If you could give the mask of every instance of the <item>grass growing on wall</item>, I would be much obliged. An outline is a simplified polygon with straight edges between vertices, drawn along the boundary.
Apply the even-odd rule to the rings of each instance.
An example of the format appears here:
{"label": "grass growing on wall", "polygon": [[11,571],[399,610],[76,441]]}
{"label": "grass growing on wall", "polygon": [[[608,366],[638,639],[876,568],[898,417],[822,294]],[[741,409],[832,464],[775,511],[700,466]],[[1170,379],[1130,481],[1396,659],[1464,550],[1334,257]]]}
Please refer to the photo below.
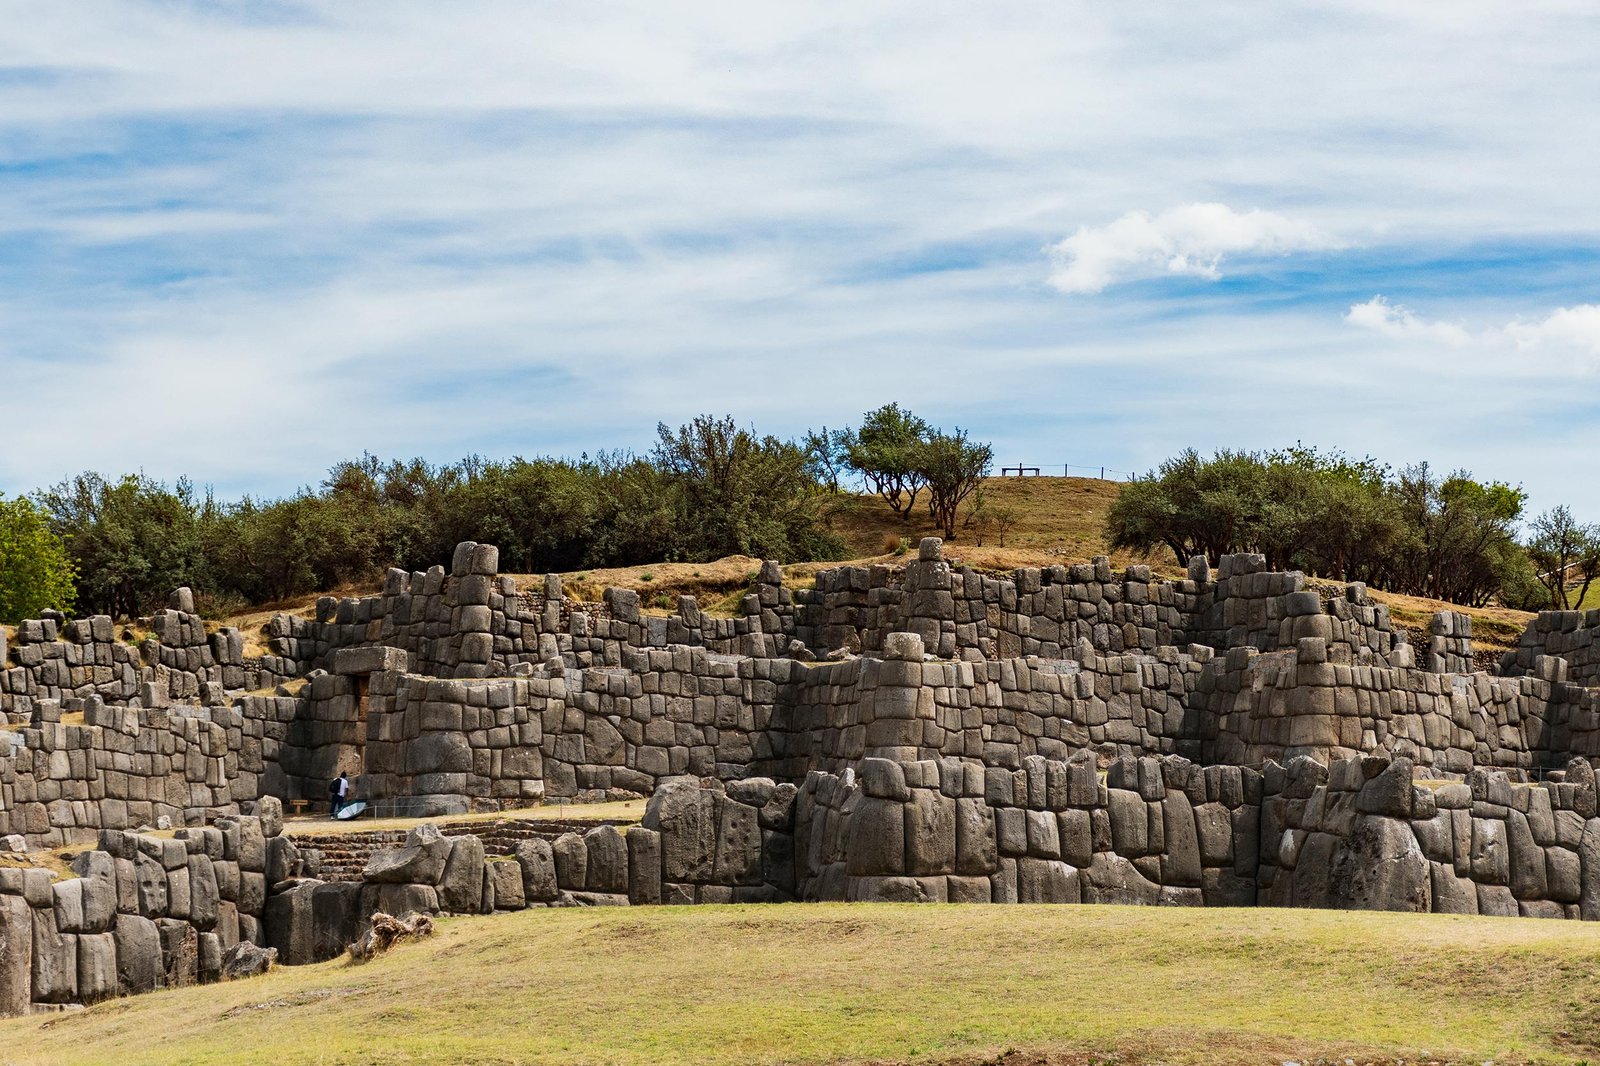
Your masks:
{"label": "grass growing on wall", "polygon": [[1575,1062],[1600,1056],[1600,927],[1572,922],[1306,911],[993,906],[796,905],[735,907],[574,909],[443,920],[437,936],[359,968],[338,961],[278,971],[263,979],[123,999],[79,1013],[0,1022],[0,1060],[19,1063],[703,1063],[937,1062],[1020,1049],[1121,1055],[1121,1062],[1191,1063],[1432,1059]]}

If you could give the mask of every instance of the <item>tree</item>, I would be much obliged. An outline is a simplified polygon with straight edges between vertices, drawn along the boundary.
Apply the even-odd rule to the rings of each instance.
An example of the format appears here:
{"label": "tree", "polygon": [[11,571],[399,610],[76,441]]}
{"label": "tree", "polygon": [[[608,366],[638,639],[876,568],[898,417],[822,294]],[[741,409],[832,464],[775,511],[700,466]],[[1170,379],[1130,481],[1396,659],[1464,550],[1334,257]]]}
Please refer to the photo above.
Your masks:
{"label": "tree", "polygon": [[930,439],[931,429],[924,420],[893,402],[864,415],[860,430],[845,430],[840,434],[839,443],[846,465],[860,474],[872,491],[883,498],[903,521],[909,521],[916,499],[926,484],[922,452]]}
{"label": "tree", "polygon": [[1435,477],[1427,463],[1419,463],[1401,470],[1396,487],[1406,531],[1395,554],[1398,591],[1482,607],[1500,587],[1515,548],[1514,530],[1525,500],[1523,490],[1500,483],[1478,483],[1466,471],[1456,471],[1442,479]]}
{"label": "tree", "polygon": [[825,482],[832,493],[840,492],[840,476],[848,466],[848,459],[845,448],[845,431],[830,431],[825,425],[819,430],[807,431],[802,442],[813,468],[813,476],[820,482]]}
{"label": "tree", "polygon": [[55,486],[35,497],[53,531],[62,540],[76,568],[77,602],[82,610],[132,618],[164,601],[173,589],[186,585],[202,588],[205,584],[199,534],[199,510],[191,484],[181,478],[172,489],[141,475],[128,475],[112,483],[92,471]]}
{"label": "tree", "polygon": [[1518,599],[1526,602],[1526,560],[1512,533],[1525,497],[1520,489],[1497,483],[1479,483],[1463,470],[1439,479],[1425,463],[1405,468],[1397,477],[1371,458],[1358,459],[1299,445],[1266,454],[1222,451],[1206,459],[1190,448],[1126,485],[1108,514],[1107,529],[1112,547],[1146,552],[1165,544],[1181,563],[1201,554],[1216,562],[1224,553],[1262,553],[1273,569],[1297,569],[1366,582],[1376,587],[1480,606],[1501,589],[1515,585]]}
{"label": "tree", "polygon": [[0,622],[15,624],[23,619],[38,617],[45,609],[70,610],[75,600],[74,570],[63,543],[51,530],[43,513],[27,498],[7,500],[0,496]]}
{"label": "tree", "polygon": [[915,469],[929,491],[929,512],[936,525],[943,529],[946,538],[954,538],[958,506],[979,486],[990,470],[993,449],[989,444],[969,441],[966,432],[958,428],[953,433],[933,432],[918,450]]}
{"label": "tree", "polygon": [[739,428],[731,417],[715,418],[703,414],[675,431],[658,424],[658,442],[652,453],[653,464],[666,478],[675,498],[677,547],[687,559],[713,559],[732,554],[791,559],[838,548],[817,526],[817,506],[822,491],[806,449],[794,443]]}
{"label": "tree", "polygon": [[[1550,604],[1557,610],[1570,610],[1584,603],[1591,585],[1600,573],[1600,528],[1575,522],[1569,508],[1563,505],[1550,509],[1533,520],[1527,550],[1540,582],[1548,591]],[[1577,595],[1572,595],[1568,585],[1575,580],[1578,584]]]}

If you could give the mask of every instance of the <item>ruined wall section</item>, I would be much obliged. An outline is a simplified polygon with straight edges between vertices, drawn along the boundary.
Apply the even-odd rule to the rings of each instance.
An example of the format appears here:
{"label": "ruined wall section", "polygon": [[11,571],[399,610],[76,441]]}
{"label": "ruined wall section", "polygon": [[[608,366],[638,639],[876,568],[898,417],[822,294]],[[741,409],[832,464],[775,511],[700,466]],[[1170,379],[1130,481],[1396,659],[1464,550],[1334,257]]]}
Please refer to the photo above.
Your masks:
{"label": "ruined wall section", "polygon": [[[1304,637],[1292,651],[1261,654],[1250,648],[1235,648],[1222,657],[1205,682],[1202,749],[1203,761],[1254,765],[1306,756],[1325,762],[1356,755],[1386,752],[1402,754],[1435,771],[1461,775],[1478,766],[1527,771],[1564,764],[1572,749],[1572,711],[1583,707],[1582,690],[1533,677],[1507,678],[1486,674],[1438,673],[1409,665],[1409,645],[1397,648],[1394,667],[1351,662],[1347,648]],[[1594,733],[1580,714],[1586,737]]]}
{"label": "ruined wall section", "polygon": [[47,868],[0,868],[0,1017],[219,979],[227,952],[242,942],[264,943],[263,918],[271,885],[289,876],[292,844],[280,834],[281,810],[271,802],[261,815],[225,818],[212,827],[182,830],[172,839],[108,830],[98,835],[97,847],[73,858],[73,877],[56,880]]}
{"label": "ruined wall section", "polygon": [[100,698],[109,704],[130,705],[141,703],[141,684],[154,683],[172,698],[218,705],[225,701],[225,692],[257,687],[261,683],[259,667],[247,666],[243,654],[243,638],[237,629],[227,628],[208,634],[203,620],[194,611],[190,590],[181,588],[173,596],[174,607],[157,613],[149,621],[153,635],[136,646],[118,638],[118,629],[107,615],[65,621],[52,617],[20,622],[14,645],[8,648],[4,635],[0,633],[0,711],[14,719],[28,716],[37,701]]}
{"label": "ruined wall section", "polygon": [[1248,905],[1254,902],[1260,779],[1256,772],[1230,767],[1199,768],[1179,757],[1124,759],[1113,762],[1102,780],[1093,757],[1083,753],[1066,762],[1031,756],[1015,771],[952,759],[905,762],[874,758],[862,762],[859,774],[809,774],[799,794],[795,834],[797,884],[801,899],[924,902]]}
{"label": "ruined wall section", "polygon": [[1600,609],[1585,611],[1542,611],[1521,635],[1518,648],[1505,654],[1500,671],[1509,675],[1532,674],[1541,675],[1546,672],[1538,660],[1542,657],[1561,659],[1565,664],[1560,679],[1589,687],[1600,687]]}
{"label": "ruined wall section", "polygon": [[773,743],[778,760],[760,771],[798,781],[810,770],[838,772],[865,757],[911,760],[956,757],[1014,769],[1031,754],[1061,759],[1087,747],[1105,755],[1196,752],[1199,733],[1193,702],[1211,650],[1163,648],[1158,655],[1101,655],[1082,647],[1079,661],[1027,658],[967,661],[925,661],[924,645],[913,633],[891,634],[881,659],[856,659],[801,668],[792,674],[793,698],[784,707]]}
{"label": "ruined wall section", "polygon": [[1587,761],[1575,760],[1566,772],[1530,785],[1511,782],[1505,774],[1477,769],[1464,782],[1414,783],[1410,759],[1356,758],[1324,766],[1307,759],[1269,768],[1261,825],[1261,903],[1271,905],[1589,919],[1600,918],[1600,833],[1594,775]]}
{"label": "ruined wall section", "polygon": [[772,733],[778,695],[799,665],[789,660],[732,657],[682,645],[666,649],[622,649],[618,663],[569,669],[559,661],[523,676],[501,679],[443,679],[391,672],[371,675],[361,794],[382,799],[403,799],[419,814],[451,813],[552,799],[602,799],[615,794],[649,795],[664,778],[686,774],[734,781],[773,761]]}
{"label": "ruined wall section", "polygon": [[841,647],[853,652],[880,653],[889,632],[917,633],[929,652],[941,658],[998,659],[1033,656],[1049,659],[1075,658],[1082,643],[1099,653],[1154,652],[1164,647],[1204,644],[1219,650],[1249,645],[1265,652],[1290,647],[1308,635],[1348,647],[1353,658],[1386,663],[1401,639],[1392,629],[1387,607],[1372,603],[1363,585],[1352,584],[1330,597],[1308,588],[1304,574],[1267,572],[1263,555],[1225,556],[1215,577],[1202,559],[1179,582],[1154,578],[1148,566],[1132,566],[1117,574],[1104,556],[1088,564],[1020,569],[1005,578],[949,566],[938,538],[926,538],[914,559],[897,572],[886,566],[840,568],[818,574],[815,589],[794,592],[793,636],[818,655]]}
{"label": "ruined wall section", "polygon": [[[284,728],[296,701],[259,698],[248,708],[182,706],[116,707],[92,697],[73,712],[52,700],[38,703],[35,724],[0,733],[0,833],[19,833],[35,844],[54,845],[92,839],[101,828],[116,829],[155,824],[164,817],[176,825],[192,825],[220,815],[236,814],[240,801],[254,801],[274,782],[269,768],[274,742],[269,735]],[[82,715],[82,724],[62,722],[61,714]]]}

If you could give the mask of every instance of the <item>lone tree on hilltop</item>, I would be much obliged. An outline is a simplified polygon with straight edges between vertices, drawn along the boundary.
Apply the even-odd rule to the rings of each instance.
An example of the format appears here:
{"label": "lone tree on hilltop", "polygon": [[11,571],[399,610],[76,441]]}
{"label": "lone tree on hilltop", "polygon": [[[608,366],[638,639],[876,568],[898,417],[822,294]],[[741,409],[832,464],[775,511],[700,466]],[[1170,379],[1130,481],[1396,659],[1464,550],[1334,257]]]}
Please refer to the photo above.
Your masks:
{"label": "lone tree on hilltop", "polygon": [[957,509],[980,485],[989,472],[992,461],[993,448],[989,444],[970,441],[965,431],[958,428],[952,433],[934,432],[919,449],[917,469],[929,491],[929,512],[948,540],[955,537]]}
{"label": "lone tree on hilltop", "polygon": [[909,520],[918,496],[927,484],[922,453],[933,431],[924,420],[893,402],[864,415],[860,430],[847,429],[840,432],[839,441],[846,465],[860,474],[872,491],[883,498],[903,521]]}

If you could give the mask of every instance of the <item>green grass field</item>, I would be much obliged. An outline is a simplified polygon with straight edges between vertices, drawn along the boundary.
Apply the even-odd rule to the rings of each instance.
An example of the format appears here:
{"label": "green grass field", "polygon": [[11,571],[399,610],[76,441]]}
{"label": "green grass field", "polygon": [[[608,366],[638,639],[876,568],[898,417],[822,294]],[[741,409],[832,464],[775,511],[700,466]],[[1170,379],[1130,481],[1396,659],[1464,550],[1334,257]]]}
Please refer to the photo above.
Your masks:
{"label": "green grass field", "polygon": [[779,906],[559,910],[441,921],[439,935],[360,968],[341,961],[278,971],[262,979],[123,999],[77,1013],[0,1022],[0,1061],[18,1063],[618,1063],[981,1063],[1019,1049],[1007,1062],[1266,1063],[1332,1061],[1578,1062],[1600,1058],[1600,927],[1568,922],[1302,911],[996,906],[789,905]]}

